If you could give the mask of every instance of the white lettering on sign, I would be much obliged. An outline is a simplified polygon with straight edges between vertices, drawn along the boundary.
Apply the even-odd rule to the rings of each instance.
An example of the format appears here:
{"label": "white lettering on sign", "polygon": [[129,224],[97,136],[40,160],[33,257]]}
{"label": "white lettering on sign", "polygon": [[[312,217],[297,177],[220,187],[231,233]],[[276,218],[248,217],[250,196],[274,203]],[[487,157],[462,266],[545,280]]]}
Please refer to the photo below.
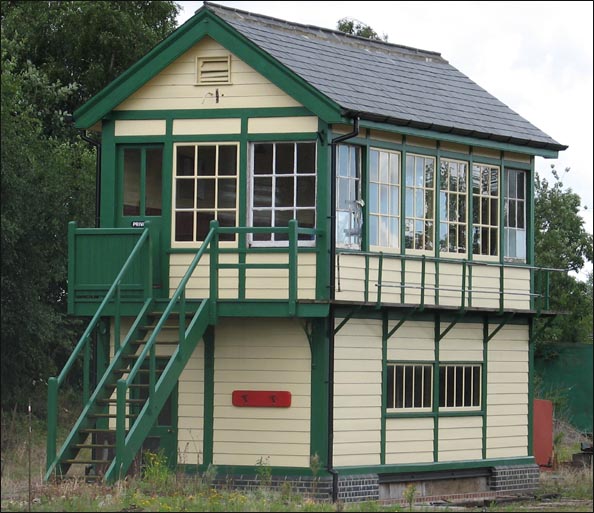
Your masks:
{"label": "white lettering on sign", "polygon": [[132,227],[144,227],[145,225],[145,221],[132,221],[131,224]]}

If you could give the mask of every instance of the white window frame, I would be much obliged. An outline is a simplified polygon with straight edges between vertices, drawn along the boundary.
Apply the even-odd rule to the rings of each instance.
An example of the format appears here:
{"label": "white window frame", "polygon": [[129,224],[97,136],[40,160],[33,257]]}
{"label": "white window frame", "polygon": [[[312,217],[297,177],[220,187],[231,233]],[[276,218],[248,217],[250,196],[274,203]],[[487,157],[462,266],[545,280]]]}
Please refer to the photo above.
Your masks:
{"label": "white window frame", "polygon": [[[285,211],[292,210],[294,214],[298,211],[313,211],[314,217],[314,230],[317,225],[317,141],[305,140],[303,141],[257,141],[249,143],[249,173],[248,196],[249,200],[248,213],[248,225],[253,228],[253,214],[255,210],[269,211],[272,213],[271,220],[274,228],[274,215],[276,211]],[[293,206],[289,208],[287,207],[275,207],[275,183],[277,175],[284,178],[293,177]],[[273,145],[273,151],[272,174],[255,174],[254,171],[255,146],[259,144]],[[279,144],[293,144],[295,148],[294,150],[293,173],[275,174],[276,152],[276,146]],[[297,206],[297,182],[299,177],[314,177],[314,189],[315,193],[313,206],[301,207]],[[259,177],[265,178],[268,177],[272,180],[272,195],[270,207],[254,207],[255,179]],[[297,149],[299,144],[307,144],[313,144],[315,149],[314,160],[314,171],[311,173],[297,173]],[[249,234],[248,239],[250,246],[255,247],[286,247],[290,244],[288,240],[274,240],[276,234],[271,234],[272,240],[268,241],[258,240],[254,240],[254,234]],[[298,240],[298,246],[303,247],[313,247],[316,243],[315,237],[311,240]],[[297,219],[294,215],[292,219]]]}
{"label": "white window frame", "polygon": [[[504,224],[503,228],[504,244],[504,260],[514,262],[526,262],[527,258],[528,242],[527,238],[528,232],[528,220],[527,201],[529,173],[524,170],[512,168],[505,168],[504,214]],[[516,180],[516,189],[515,196],[510,196],[511,183],[510,176],[513,174],[515,178],[521,173],[524,178],[523,189],[524,197],[519,199]],[[518,241],[521,241],[524,252],[524,256],[517,256],[517,251],[513,256],[509,254],[510,239],[513,232],[516,248],[518,247]],[[514,201],[515,213],[515,220],[516,226],[512,227],[508,226],[510,219],[510,203]],[[524,228],[518,228],[518,213],[521,213],[524,225]],[[521,204],[521,208],[517,205]]]}
{"label": "white window frame", "polygon": [[[239,142],[176,142],[173,146],[172,197],[171,242],[175,247],[201,246],[204,241],[196,239],[196,228],[197,224],[196,217],[198,212],[213,212],[216,220],[219,212],[235,212],[235,227],[238,227],[239,207]],[[198,163],[197,150],[201,147],[216,146],[215,175],[207,177],[199,177],[197,170]],[[231,146],[236,148],[236,164],[235,175],[219,175],[219,150],[220,146]],[[176,241],[176,216],[177,212],[193,212],[193,223],[192,240],[186,241]],[[177,175],[177,148],[182,147],[190,147],[194,147],[194,164],[193,175]],[[235,207],[218,208],[218,188],[220,179],[235,181]],[[194,191],[193,206],[178,208],[176,202],[177,180],[194,181]],[[201,208],[198,204],[198,179],[203,180],[214,180],[215,184],[214,193],[214,208]],[[220,241],[220,245],[234,245],[238,242],[236,233],[234,239],[227,241]]]}
{"label": "white window frame", "polygon": [[[436,220],[435,216],[436,208],[435,202],[436,166],[436,158],[428,155],[413,153],[407,153],[403,168],[403,186],[405,189],[405,199],[404,210],[402,214],[404,217],[404,231],[405,251],[409,254],[433,254],[435,250],[436,238]],[[407,210],[409,207],[408,189],[413,190],[413,198],[415,198],[417,190],[423,190],[423,205],[426,205],[427,191],[430,191],[432,203],[432,212],[430,217],[420,217],[416,216],[415,208],[416,204],[413,201],[412,212],[412,216],[407,216]],[[422,159],[431,161],[433,165],[433,179],[431,188],[427,187],[425,179],[422,186],[415,185],[414,178],[416,171],[416,159]],[[412,230],[414,243],[415,224],[418,222],[423,222],[423,233],[424,243],[422,248],[417,248],[415,243],[412,248],[407,246],[406,242],[407,233],[409,233],[408,226],[409,221],[413,223]],[[408,166],[410,158],[414,159],[413,164],[413,183],[409,185],[408,180]],[[431,234],[429,247],[427,247],[427,223],[431,223]]]}
{"label": "white window frame", "polygon": [[[439,191],[435,194],[439,202],[439,219],[435,219],[437,226],[437,236],[440,254],[453,257],[466,256],[468,253],[468,227],[469,229],[468,208],[469,162],[465,161],[447,158],[441,158],[439,168],[440,184]],[[455,226],[456,243],[456,251],[450,250],[450,229]],[[456,190],[451,189],[451,182],[449,178],[454,167],[458,176],[458,182],[456,186]],[[452,196],[456,201],[456,215],[457,219],[450,219],[450,212],[449,207]],[[441,245],[442,240],[441,230],[442,224],[446,226],[446,247],[444,250]],[[464,220],[460,222],[460,217],[462,213],[460,206],[460,201],[463,197],[465,203],[463,211],[464,215]],[[461,187],[460,174],[461,169],[464,173],[464,191],[459,190]],[[443,184],[443,168],[445,165],[447,169],[447,184]],[[441,202],[442,195],[445,195],[445,207]],[[445,218],[442,217],[444,213],[444,206],[445,208]],[[463,234],[462,238],[460,235],[461,231]]]}
{"label": "white window frame", "polygon": [[[476,161],[473,165],[471,184],[473,202],[473,212],[470,214],[472,223],[472,255],[483,260],[498,260],[500,252],[500,239],[502,235],[500,224],[501,171],[499,166],[477,162]],[[489,231],[488,252],[484,253],[482,250],[483,234],[485,229]],[[489,174],[489,190],[486,194],[483,188],[483,177],[486,170]],[[475,193],[474,186],[475,169],[479,174],[479,188],[478,193]],[[493,172],[496,172],[497,182],[497,194],[493,196],[493,189],[492,182]],[[477,228],[479,231],[478,246],[479,250],[475,252],[475,235]],[[483,200],[487,200],[488,212],[486,216],[484,215]],[[496,210],[494,216],[495,224],[492,223],[493,215],[492,209],[495,204]],[[496,241],[492,241],[492,236],[493,230],[497,235]],[[477,211],[479,220],[475,221],[474,215]],[[487,223],[483,222],[486,218]]]}
{"label": "white window frame", "polygon": [[[401,244],[401,192],[402,182],[401,153],[397,151],[373,147],[369,150],[368,183],[367,197],[368,201],[368,217],[367,238],[369,247],[372,251],[381,250],[396,252],[400,250]],[[371,197],[373,183],[377,188],[376,204],[378,208],[377,212],[372,211],[373,202]],[[373,223],[372,218],[377,218],[377,244],[372,243],[372,229]],[[386,219],[387,231],[386,229],[387,244],[382,244],[382,219]],[[384,212],[382,212],[382,188],[387,189],[387,204]],[[396,160],[396,181],[392,183],[392,160]],[[373,152],[377,153],[377,170],[372,169],[372,156]],[[382,172],[382,159],[384,155],[386,162],[386,171]],[[395,222],[397,229],[396,234],[392,231],[391,226]],[[396,208],[391,204],[395,193]]]}

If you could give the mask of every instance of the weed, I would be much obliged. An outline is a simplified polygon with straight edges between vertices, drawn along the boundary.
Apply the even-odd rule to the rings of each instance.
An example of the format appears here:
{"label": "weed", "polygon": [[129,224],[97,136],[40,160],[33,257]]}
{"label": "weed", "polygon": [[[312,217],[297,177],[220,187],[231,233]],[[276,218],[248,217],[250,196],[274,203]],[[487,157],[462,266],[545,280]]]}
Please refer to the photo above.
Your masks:
{"label": "weed", "polygon": [[261,457],[257,460],[256,467],[256,472],[259,481],[264,488],[270,488],[272,484],[272,469],[270,465],[270,456]]}
{"label": "weed", "polygon": [[412,484],[408,484],[403,492],[403,497],[407,503],[408,505],[409,511],[412,511],[417,491],[416,485]]}
{"label": "weed", "polygon": [[175,476],[168,466],[167,458],[161,449],[157,452],[147,451],[144,452],[144,469],[142,479],[143,484],[156,492],[167,493],[171,491],[171,486],[175,480]]}

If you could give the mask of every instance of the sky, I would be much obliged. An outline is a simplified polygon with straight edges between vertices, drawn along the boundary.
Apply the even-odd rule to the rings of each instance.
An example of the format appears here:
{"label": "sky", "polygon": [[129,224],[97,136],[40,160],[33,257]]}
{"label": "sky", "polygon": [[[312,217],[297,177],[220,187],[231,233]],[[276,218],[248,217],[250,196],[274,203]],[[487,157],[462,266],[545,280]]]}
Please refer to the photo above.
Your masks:
{"label": "sky", "polygon": [[[339,19],[349,17],[370,26],[381,36],[388,35],[388,42],[438,52],[461,72],[558,142],[570,147],[559,153],[559,159],[536,158],[536,171],[542,177],[552,181],[551,164],[561,173],[564,186],[579,194],[582,200],[581,214],[587,232],[593,232],[593,46],[593,1],[536,1],[497,2],[493,1],[368,1],[216,1],[221,5],[279,18],[293,22],[335,29]],[[180,24],[188,20],[202,5],[202,1],[178,1],[183,10],[177,18]]]}

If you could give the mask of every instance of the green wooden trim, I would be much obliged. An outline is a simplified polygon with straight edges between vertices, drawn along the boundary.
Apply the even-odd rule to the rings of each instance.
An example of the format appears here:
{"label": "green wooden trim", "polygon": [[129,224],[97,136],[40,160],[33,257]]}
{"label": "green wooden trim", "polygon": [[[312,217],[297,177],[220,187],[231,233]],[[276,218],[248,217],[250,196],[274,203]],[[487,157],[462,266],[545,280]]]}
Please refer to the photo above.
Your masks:
{"label": "green wooden trim", "polygon": [[328,320],[324,319],[312,319],[311,367],[311,375],[310,398],[311,402],[310,417],[310,456],[318,455],[322,468],[327,467],[328,447],[328,389],[330,381],[328,374],[329,348],[326,324]]}
{"label": "green wooden trim", "polygon": [[[526,192],[528,199],[527,209],[528,207],[527,220],[527,263],[532,266],[536,265],[535,244],[535,233],[536,229],[535,222],[535,180],[536,176],[535,169],[535,160],[533,156],[531,159],[530,172],[528,173],[527,188]],[[535,294],[534,273],[533,269],[530,273],[530,290],[531,294]],[[530,298],[530,309],[534,308],[535,296],[531,295]],[[547,302],[549,298],[548,290],[547,293]],[[550,273],[547,270],[547,279]]]}
{"label": "green wooden trim", "polygon": [[402,140],[401,170],[400,207],[400,253],[405,255],[405,246],[406,240],[405,236],[406,222],[406,167],[408,155],[408,150],[406,140],[406,135],[402,135]]}
{"label": "green wooden trim", "polygon": [[535,386],[535,375],[534,358],[535,340],[534,336],[535,320],[532,316],[529,320],[528,326],[529,330],[529,337],[528,341],[529,345],[529,371],[528,394],[528,455],[533,457],[534,453],[534,408]]}
{"label": "green wooden trim", "polygon": [[334,185],[330,184],[331,169],[331,146],[327,143],[328,133],[328,126],[323,120],[319,119],[318,124],[318,136],[316,162],[317,167],[316,188],[316,225],[318,229],[318,234],[316,238],[316,244],[318,252],[316,258],[316,297],[320,300],[328,300],[330,296],[330,281],[331,271],[330,266],[335,265],[331,260],[330,253],[331,238],[335,234],[331,234],[330,221],[330,187]]}
{"label": "green wooden trim", "polygon": [[[280,253],[287,254],[288,250],[288,246],[277,246],[255,247],[243,248],[239,246],[232,248],[227,247],[219,248],[219,254],[230,254],[253,253]],[[197,243],[191,247],[183,248],[168,248],[165,253],[172,254],[195,254],[200,247],[202,243]],[[299,246],[299,253],[317,253],[318,249],[316,247],[308,246]],[[210,254],[210,250],[206,250],[206,254]]]}
{"label": "green wooden trim", "polygon": [[487,428],[488,418],[486,414],[487,406],[488,360],[488,343],[490,339],[489,334],[489,319],[488,315],[485,315],[483,323],[483,361],[481,379],[481,408],[484,408],[485,414],[482,424],[482,458],[487,459]]}
{"label": "green wooden trim", "polygon": [[[437,140],[437,150],[434,155],[435,157],[435,165],[433,183],[434,185],[433,198],[434,220],[433,218],[434,241],[434,254],[435,258],[440,258],[441,253],[439,240],[441,225],[441,220],[440,216],[441,212],[440,204],[441,186],[441,159],[446,157],[441,149],[441,142]],[[435,292],[440,292],[436,290]]]}
{"label": "green wooden trim", "polygon": [[431,130],[421,129],[378,122],[361,119],[360,124],[361,128],[370,128],[383,131],[405,135],[409,135],[448,142],[452,142],[465,145],[495,149],[518,153],[540,156],[547,158],[558,158],[558,150],[553,150],[500,142],[487,139],[482,139],[445,133]]}
{"label": "green wooden trim", "polygon": [[[288,304],[286,300],[269,300],[241,302],[218,300],[218,317],[252,317],[256,318],[277,317],[291,317],[289,310]],[[326,317],[329,311],[329,304],[309,303],[304,303],[296,302],[296,308],[295,317],[315,318]]]}
{"label": "green wooden trim", "polygon": [[[271,117],[305,117],[314,115],[311,111],[304,107],[265,107],[263,108],[252,108],[248,109],[242,108],[218,109],[148,110],[138,110],[112,111],[106,115],[104,119],[115,120],[143,120],[164,119],[170,122],[175,119],[204,119],[227,118],[239,118],[244,117],[248,118]],[[172,131],[169,127],[166,131],[167,135],[172,135]]]}
{"label": "green wooden trim", "polygon": [[193,46],[205,36],[209,36],[249,65],[300,103],[327,120],[339,120],[341,108],[337,104],[260,48],[206,8],[202,8],[197,14],[175,31],[135,64],[74,113],[78,128],[88,128],[104,116]]}
{"label": "green wooden trim", "polygon": [[111,227],[115,226],[116,182],[117,158],[114,138],[115,124],[111,121],[104,121],[102,131],[101,171],[100,225],[100,227]]}
{"label": "green wooden trim", "polygon": [[204,347],[204,396],[203,441],[203,463],[206,467],[213,463],[214,416],[214,352],[215,334],[213,326],[209,326],[203,335]]}
{"label": "green wooden trim", "polygon": [[441,327],[441,316],[439,312],[436,312],[434,318],[434,352],[433,375],[433,387],[432,410],[434,417],[433,446],[433,462],[436,463],[439,461],[439,399],[440,395],[439,378],[439,347]]}
{"label": "green wooden trim", "polygon": [[399,465],[354,466],[334,467],[339,475],[372,474],[402,473],[415,472],[428,472],[440,470],[448,470],[478,468],[487,468],[499,466],[528,465],[534,464],[534,457],[514,457],[516,458],[498,459],[474,460],[468,460],[456,462],[440,462]]}
{"label": "green wooden trim", "polygon": [[380,452],[380,464],[384,465],[386,461],[386,430],[387,408],[387,388],[388,376],[387,365],[388,317],[385,309],[382,316],[382,386],[381,409],[381,429]]}
{"label": "green wooden trim", "polygon": [[501,151],[498,165],[500,169],[500,182],[499,213],[499,261],[501,264],[505,264],[505,239],[506,235],[505,230],[505,204],[507,181],[507,173],[504,165],[503,156],[504,152]]}

